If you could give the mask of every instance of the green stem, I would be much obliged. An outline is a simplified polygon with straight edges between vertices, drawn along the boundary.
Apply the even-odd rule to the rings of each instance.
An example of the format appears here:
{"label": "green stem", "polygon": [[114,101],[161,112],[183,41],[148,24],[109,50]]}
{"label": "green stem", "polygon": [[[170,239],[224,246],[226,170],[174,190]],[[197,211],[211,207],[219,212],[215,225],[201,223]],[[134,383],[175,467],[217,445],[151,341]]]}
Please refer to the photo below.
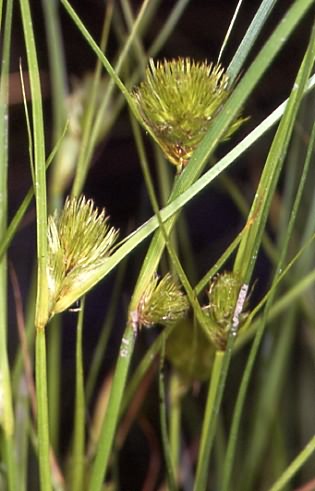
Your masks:
{"label": "green stem", "polygon": [[40,478],[40,486],[41,491],[52,491],[50,466],[49,459],[49,431],[48,410],[47,387],[46,360],[46,350],[45,329],[37,329],[36,334],[36,383],[37,405],[37,410],[38,450]]}
{"label": "green stem", "polygon": [[83,485],[84,469],[84,446],[85,434],[84,430],[85,426],[85,409],[84,386],[83,354],[82,349],[83,322],[84,318],[84,298],[81,302],[81,308],[78,318],[76,344],[76,377],[75,400],[74,431],[73,451],[72,468],[72,491],[81,491]]}
{"label": "green stem", "polygon": [[48,55],[49,53],[49,60],[51,80],[53,123],[53,143],[56,143],[59,138],[65,124],[66,117],[65,110],[65,100],[67,88],[67,84],[66,67],[64,55],[64,49],[61,30],[57,0],[42,0],[43,9],[46,32]]}
{"label": "green stem", "polygon": [[112,389],[98,444],[96,456],[91,473],[91,478],[88,491],[101,491],[110,456],[111,450],[119,415],[122,398],[124,393],[127,376],[135,341],[135,334],[131,325],[128,324],[125,330],[120,347],[120,351],[112,383]]}
{"label": "green stem", "polygon": [[194,491],[205,491],[207,486],[207,481],[209,466],[210,454],[214,438],[217,418],[222,396],[223,388],[225,380],[227,364],[225,360],[225,353],[221,351],[217,351],[215,355],[211,378],[209,385],[209,388],[205,413],[202,428],[200,445],[194,489]]}
{"label": "green stem", "polygon": [[51,438],[51,445],[55,452],[58,452],[59,436],[60,414],[60,394],[61,360],[62,316],[55,316],[51,321],[49,330],[47,334],[47,353],[48,375],[48,398],[50,411],[49,412],[49,426]]}
{"label": "green stem", "polygon": [[17,472],[15,454],[12,436],[4,435],[4,454],[5,458],[4,459],[6,464],[7,482],[7,487],[8,491],[14,491],[18,489],[17,484]]}
{"label": "green stem", "polygon": [[280,477],[273,485],[268,491],[279,491],[283,490],[289,481],[298,471],[307,460],[314,453],[315,449],[315,436],[313,436],[309,442],[296,458],[292,462],[289,466]]}
{"label": "green stem", "polygon": [[170,382],[170,425],[170,446],[171,458],[176,475],[177,480],[179,476],[178,468],[179,469],[180,454],[181,424],[181,386],[180,379],[177,373],[174,370],[171,375]]}
{"label": "green stem", "polygon": [[[3,432],[2,448],[4,464],[6,468],[7,478],[7,487],[8,491],[15,491],[17,488],[17,480],[16,461],[14,453],[13,437],[14,429],[14,419],[12,399],[12,389],[8,354],[7,331],[8,327],[7,306],[7,258],[5,254],[0,260],[0,432]],[[1,34],[3,45],[2,50],[0,84],[0,197],[0,237],[2,238],[6,232],[7,222],[8,192],[8,153],[9,131],[8,117],[9,77],[11,39],[12,17],[13,4],[12,0],[7,0],[4,24],[4,30]],[[0,17],[2,9],[1,4]]]}
{"label": "green stem", "polygon": [[164,368],[165,342],[165,337],[163,336],[162,348],[161,353],[159,375],[159,389],[160,411],[160,420],[162,443],[164,457],[165,461],[167,477],[168,487],[169,491],[176,491],[177,488],[176,483],[174,462],[172,461],[170,444],[168,434],[167,422],[166,407],[165,385],[164,374]]}
{"label": "green stem", "polygon": [[41,87],[34,34],[31,14],[29,0],[20,0],[20,5],[24,34],[28,63],[32,101],[32,111],[34,146],[35,178],[34,184],[36,199],[37,250],[38,270],[37,296],[35,322],[36,327],[40,329],[46,325],[48,318],[48,295],[47,272],[47,210],[46,187],[45,150],[45,145],[42,102]]}
{"label": "green stem", "polygon": [[120,266],[117,272],[106,316],[101,329],[101,333],[96,347],[95,348],[94,355],[89,367],[89,371],[86,384],[86,403],[88,404],[91,399],[96,382],[105,354],[117,310],[117,309],[121,295],[122,286],[125,279],[126,270],[128,262],[126,259]]}
{"label": "green stem", "polygon": [[[72,189],[72,195],[77,196],[79,195],[84,185],[87,174],[90,161],[90,157],[95,147],[95,140],[92,145],[92,133],[95,126],[95,119],[97,107],[97,91],[98,93],[102,72],[102,66],[101,61],[97,59],[92,85],[89,97],[88,106],[85,113],[79,153],[76,166],[76,173]],[[113,2],[108,2],[105,14],[100,44],[101,51],[105,53],[106,49],[113,12]]]}

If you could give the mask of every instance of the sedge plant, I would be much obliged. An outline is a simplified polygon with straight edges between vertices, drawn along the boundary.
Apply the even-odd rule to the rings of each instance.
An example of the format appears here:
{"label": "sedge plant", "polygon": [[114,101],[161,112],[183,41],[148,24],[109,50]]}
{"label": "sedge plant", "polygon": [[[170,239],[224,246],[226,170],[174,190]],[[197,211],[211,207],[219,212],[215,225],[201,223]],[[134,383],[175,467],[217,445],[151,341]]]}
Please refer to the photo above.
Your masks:
{"label": "sedge plant", "polygon": [[[35,14],[30,0],[0,2],[1,53],[0,104],[0,490],[15,491],[116,491],[130,487],[147,490],[235,491],[312,489],[315,477],[312,464],[315,448],[312,409],[315,403],[313,374],[314,348],[314,189],[314,67],[315,53],[314,0],[294,0],[272,19],[276,0],[262,0],[230,62],[224,58],[242,15],[242,2],[237,3],[229,25],[224,26],[218,59],[162,54],[193,2],[177,0],[160,32],[151,40],[151,29],[164,10],[159,0],[144,0],[137,12],[129,0],[108,1],[104,7],[100,40],[95,39],[71,0],[42,0],[50,68],[52,113],[46,112],[38,53],[41,47]],[[138,164],[144,206],[126,226],[117,227],[105,193],[100,206],[86,182],[96,166],[98,149],[113,137],[123,117],[134,141],[134,157]],[[22,24],[24,47],[21,75],[31,186],[13,218],[9,220],[11,147],[15,137],[10,123],[10,60],[15,51],[10,35],[15,18]],[[300,25],[306,35],[288,93],[283,92],[283,102],[259,123],[248,107],[268,71],[273,71],[279,51],[292,49],[287,45]],[[35,274],[26,294],[19,286],[19,272],[11,273],[20,342],[12,342],[7,257],[34,197]],[[209,197],[210,204],[218,189],[241,212],[239,228],[227,240],[209,233],[202,254],[192,239],[191,203],[203,215],[202,229],[212,230],[201,192]],[[93,71],[72,82],[62,33],[64,17],[72,24],[84,47],[95,57]],[[100,291],[113,280],[114,288],[95,308],[102,327],[93,352],[86,345],[94,326],[89,320],[90,290]],[[231,166],[241,166],[245,153],[253,151],[260,160],[256,179],[246,186],[230,173]],[[72,347],[73,373],[69,375],[61,352],[70,314],[75,320],[75,340]],[[64,386],[74,396],[69,408],[63,394]],[[147,461],[133,477],[137,456]],[[268,147],[264,156],[259,150],[263,134]],[[270,33],[258,47],[257,41],[262,31]],[[269,264],[261,273],[261,257]],[[64,433],[66,413],[71,421]],[[276,126],[271,138],[267,131]],[[226,233],[231,225],[223,223]]]}

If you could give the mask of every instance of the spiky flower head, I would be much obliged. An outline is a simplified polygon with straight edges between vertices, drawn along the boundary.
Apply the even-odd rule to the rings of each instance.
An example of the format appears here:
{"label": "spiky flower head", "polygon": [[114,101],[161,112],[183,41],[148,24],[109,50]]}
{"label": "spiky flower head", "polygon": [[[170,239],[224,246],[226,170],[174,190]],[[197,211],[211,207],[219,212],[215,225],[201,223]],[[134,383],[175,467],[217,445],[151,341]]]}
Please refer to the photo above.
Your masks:
{"label": "spiky flower head", "polygon": [[178,321],[186,316],[189,306],[188,300],[181,290],[176,282],[172,278],[170,274],[166,274],[163,278],[159,280],[158,276],[154,275],[140,301],[136,314],[131,315],[132,319],[137,325],[137,327],[150,327],[156,324],[164,324]]}
{"label": "spiky flower head", "polygon": [[231,329],[239,326],[247,315],[242,312],[246,304],[247,285],[244,285],[240,277],[236,273],[228,271],[216,276],[212,282],[208,291],[209,304],[205,309],[214,323],[214,326],[211,331],[211,336],[215,345],[220,349],[224,349],[227,341],[228,335]]}
{"label": "spiky flower head", "polygon": [[[145,127],[160,146],[168,160],[177,166],[179,170],[186,165],[192,154],[209,128],[214,118],[222,108],[225,101],[230,93],[227,75],[222,67],[211,63],[194,61],[189,58],[178,58],[178,59],[159,61],[155,64],[151,58],[146,72],[146,79],[134,90],[133,94],[140,117]],[[240,118],[231,124],[224,137],[226,139],[241,125],[244,120]]]}
{"label": "spiky flower head", "polygon": [[48,282],[50,315],[63,311],[78,299],[80,295],[76,296],[76,292],[82,291],[82,287],[90,278],[103,264],[111,253],[118,234],[116,230],[108,225],[108,217],[103,209],[100,213],[91,199],[87,200],[84,196],[79,198],[67,198],[63,209],[60,213],[56,212],[48,220]]}

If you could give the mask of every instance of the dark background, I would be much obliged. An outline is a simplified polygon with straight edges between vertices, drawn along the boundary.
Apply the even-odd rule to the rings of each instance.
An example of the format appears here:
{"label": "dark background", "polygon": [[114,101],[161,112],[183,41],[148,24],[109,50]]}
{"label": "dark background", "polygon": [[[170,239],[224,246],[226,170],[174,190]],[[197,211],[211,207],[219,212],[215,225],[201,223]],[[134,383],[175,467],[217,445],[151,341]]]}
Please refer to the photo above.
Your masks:
{"label": "dark background", "polygon": [[[109,137],[99,145],[94,157],[84,191],[87,196],[93,198],[98,206],[106,206],[111,216],[111,222],[120,228],[122,237],[152,214],[145,190],[127,113],[123,110]],[[244,220],[219,183],[206,190],[189,205],[186,213],[193,250],[196,258],[195,271],[197,278],[201,277],[243,226]],[[157,58],[187,56],[197,59],[216,60],[236,5],[236,1],[191,0],[175,30]],[[288,96],[308,40],[312,17],[310,13],[300,25],[264,77],[245,106],[243,113],[251,118],[236,136],[217,150],[217,157],[223,154],[261,121]],[[11,95],[11,147],[9,178],[10,182],[10,217],[14,212],[31,184],[24,112],[21,102],[18,80]],[[61,20],[70,90],[73,78],[79,78],[95,67],[95,57],[65,11],[60,7]],[[229,169],[229,173],[250,202],[272,138],[273,129]],[[31,274],[35,249],[33,204],[10,250],[9,258],[17,272],[25,301]],[[64,317],[63,377],[62,408],[64,430],[61,445],[64,452],[70,435],[67,429],[71,426],[75,321],[75,313],[66,313]],[[87,302],[85,341],[85,363],[88,368],[101,329],[103,316],[109,301],[115,275],[114,273],[89,295]],[[128,268],[116,324],[110,342],[110,348],[106,356],[100,382],[115,359],[131,292],[147,246],[148,241],[133,253]],[[33,0],[32,5],[45,105],[47,153],[50,149],[51,135],[51,118],[49,72],[46,37],[40,1]],[[123,462],[122,489],[140,489],[147,462],[145,453],[136,449],[145,448],[142,432],[134,429],[127,443]],[[99,40],[104,14],[104,1],[90,0],[71,0],[72,5],[95,39]],[[223,66],[229,63],[261,1],[246,0],[243,5],[222,60]],[[152,25],[145,36],[144,45],[148,47],[167,19],[174,2],[162,0]],[[247,66],[292,2],[285,0],[279,1],[249,60]],[[13,48],[12,73],[17,72],[19,59],[27,66],[21,24],[16,21],[13,31]],[[263,254],[259,259],[255,274],[258,279],[253,296],[260,297],[268,280],[268,264]],[[12,304],[10,346],[13,354],[17,342],[14,308]],[[152,333],[142,333],[136,357],[141,355],[141,349],[150,343]],[[107,55],[112,62],[117,52],[116,38],[111,36]],[[141,2],[133,1],[134,11],[138,9]],[[148,150],[152,154],[151,145],[147,140]],[[156,398],[153,390],[152,401]],[[119,1],[114,4],[119,9]]]}

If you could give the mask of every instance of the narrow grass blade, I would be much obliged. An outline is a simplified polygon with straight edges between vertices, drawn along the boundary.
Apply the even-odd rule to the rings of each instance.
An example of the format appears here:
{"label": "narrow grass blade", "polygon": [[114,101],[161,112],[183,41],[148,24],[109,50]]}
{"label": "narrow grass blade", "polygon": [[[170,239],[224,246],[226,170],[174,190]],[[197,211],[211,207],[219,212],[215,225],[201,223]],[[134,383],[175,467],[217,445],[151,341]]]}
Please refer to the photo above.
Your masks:
{"label": "narrow grass blade", "polygon": [[231,78],[231,80],[235,80],[238,76],[254,44],[262,29],[266,23],[273,9],[277,2],[277,0],[263,0],[259,8],[256,13],[254,18],[250,25],[237,50],[227,70]]}
{"label": "narrow grass blade", "polygon": [[268,491],[280,491],[284,489],[289,482],[299,470],[307,460],[311,457],[315,450],[315,436],[310,439],[310,440],[303,450],[300,453],[292,462],[288,468],[284,472],[280,477],[272,486]]}
{"label": "narrow grass blade", "polygon": [[232,30],[234,26],[241,7],[243,0],[239,0],[237,5],[236,6],[233,16],[230,23],[226,34],[224,39],[218,56],[218,61],[216,62],[220,63],[221,61],[222,55],[230,37]]}
{"label": "narrow grass blade", "polygon": [[[7,338],[8,334],[7,287],[7,259],[5,255],[0,259],[0,431],[2,435],[0,446],[6,473],[6,488],[10,491],[17,491],[18,477],[16,471],[16,456],[14,450],[14,420],[12,394],[11,377],[9,365],[8,346]],[[9,124],[8,102],[9,96],[9,73],[11,46],[11,36],[13,4],[12,0],[7,0],[6,5],[4,24],[0,80],[0,197],[0,235],[2,238],[6,231],[7,224],[8,194]],[[2,11],[2,4],[0,7],[0,18]]]}
{"label": "narrow grass blade", "polygon": [[77,323],[76,350],[76,367],[75,400],[74,423],[74,429],[73,446],[71,470],[71,491],[80,491],[84,489],[83,487],[85,466],[84,445],[85,447],[85,408],[84,385],[83,349],[83,336],[84,310],[85,300],[83,299],[80,303],[80,310]]}
{"label": "narrow grass blade", "polygon": [[37,245],[38,267],[38,295],[36,305],[36,325],[42,328],[45,326],[48,316],[48,291],[46,271],[47,271],[47,210],[46,187],[45,150],[45,145],[42,102],[40,80],[36,49],[30,6],[28,0],[20,0],[20,4],[24,34],[30,78],[30,86],[32,97],[32,111],[34,143],[35,183],[35,189],[37,218],[36,222],[37,226]]}

